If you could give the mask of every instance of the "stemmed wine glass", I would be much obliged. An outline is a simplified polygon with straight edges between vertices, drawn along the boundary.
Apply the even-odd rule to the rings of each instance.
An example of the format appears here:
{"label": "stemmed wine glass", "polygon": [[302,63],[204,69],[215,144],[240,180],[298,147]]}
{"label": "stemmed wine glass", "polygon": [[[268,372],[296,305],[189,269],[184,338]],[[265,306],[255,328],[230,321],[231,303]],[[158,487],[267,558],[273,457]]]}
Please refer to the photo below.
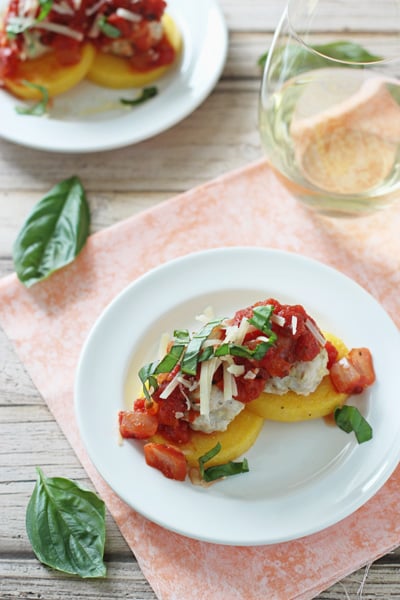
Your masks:
{"label": "stemmed wine glass", "polygon": [[[259,103],[259,125],[262,142],[271,166],[281,180],[302,201],[320,213],[332,216],[353,216],[367,214],[390,204],[400,196],[400,0],[385,0],[372,4],[354,0],[289,0],[266,56]],[[371,32],[371,24],[376,23],[376,31]]]}

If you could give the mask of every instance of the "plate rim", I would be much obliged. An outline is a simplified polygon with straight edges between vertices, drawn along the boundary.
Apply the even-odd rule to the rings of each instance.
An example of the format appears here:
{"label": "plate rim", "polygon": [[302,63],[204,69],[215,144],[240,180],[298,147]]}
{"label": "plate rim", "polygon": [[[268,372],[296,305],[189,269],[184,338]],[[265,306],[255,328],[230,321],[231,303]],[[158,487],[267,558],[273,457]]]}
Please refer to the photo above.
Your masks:
{"label": "plate rim", "polygon": [[[82,435],[82,422],[79,407],[79,376],[87,349],[94,334],[102,319],[120,302],[123,297],[129,296],[138,284],[146,286],[146,280],[155,277],[159,273],[191,261],[214,256],[219,253],[262,253],[271,256],[279,256],[313,265],[339,277],[368,297],[375,305],[399,337],[396,343],[400,344],[400,338],[398,329],[392,319],[378,301],[362,286],[345,274],[331,266],[304,255],[283,250],[253,246],[233,246],[229,247],[213,248],[189,253],[165,262],[141,275],[122,290],[108,305],[102,312],[86,339],[80,355],[74,389],[74,395],[75,411],[82,440],[91,460],[100,474],[104,477],[103,471],[98,465],[91,449]],[[385,467],[384,473],[378,483],[376,478],[361,502],[354,502],[343,511],[338,513],[334,519],[327,519],[323,526],[309,527],[305,529],[299,534],[292,536],[268,538],[248,539],[244,536],[235,536],[220,538],[206,534],[189,532],[176,524],[166,523],[165,519],[160,519],[155,515],[139,509],[126,495],[106,480],[115,492],[130,506],[147,518],[163,527],[182,535],[203,541],[220,544],[248,546],[253,545],[265,545],[289,541],[313,534],[339,522],[366,503],[384,485],[396,468],[400,457],[400,443],[395,444],[395,439],[391,447],[395,448],[395,457],[390,464],[390,468]],[[173,481],[173,485],[181,485]]]}

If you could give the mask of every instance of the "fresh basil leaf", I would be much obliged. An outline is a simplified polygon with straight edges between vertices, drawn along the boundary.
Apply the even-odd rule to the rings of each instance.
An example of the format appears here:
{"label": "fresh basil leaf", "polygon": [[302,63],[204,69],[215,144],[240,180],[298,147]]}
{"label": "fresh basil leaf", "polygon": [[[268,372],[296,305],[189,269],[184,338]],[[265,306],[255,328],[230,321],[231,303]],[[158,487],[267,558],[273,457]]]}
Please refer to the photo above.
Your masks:
{"label": "fresh basil leaf", "polygon": [[[312,45],[311,47],[316,53],[311,52],[302,46],[294,44],[290,44],[278,49],[276,56],[276,64],[274,68],[277,72],[284,71],[283,79],[288,79],[303,72],[319,68],[333,67],[337,66],[329,60],[330,58],[348,63],[346,66],[354,68],[362,68],[362,65],[356,63],[365,63],[379,61],[382,57],[371,54],[364,48],[360,45],[349,41],[337,41],[326,44],[318,45]],[[267,52],[259,58],[258,63],[263,68],[270,53]]]}
{"label": "fresh basil leaf", "polygon": [[171,372],[178,362],[181,357],[186,346],[183,344],[174,344],[164,358],[160,361],[155,370],[153,374],[167,373]]}
{"label": "fresh basil leaf", "polygon": [[61,182],[52,188],[48,193],[33,209],[23,226],[13,246],[13,257],[16,273],[21,282],[28,287],[48,277],[57,270],[72,262],[83,248],[89,232],[90,215],[85,192],[78,177],[74,176]]}
{"label": "fresh basil leaf", "polygon": [[222,447],[219,441],[217,444],[206,453],[198,458],[199,468],[201,477],[204,479],[204,472],[205,470],[204,465],[217,455],[221,450]]}
{"label": "fresh basil leaf", "polygon": [[102,15],[98,21],[98,26],[99,28],[107,37],[116,39],[120,37],[121,36],[121,32],[118,28],[114,26],[109,23],[104,15]]}
{"label": "fresh basil leaf", "polygon": [[44,475],[40,468],[37,468],[38,479],[27,507],[26,516],[26,530],[34,552],[39,561],[50,567],[66,573],[78,575],[83,578],[104,577],[106,573],[106,567],[103,560],[105,541],[105,503],[91,491],[83,489],[71,480],[63,478],[49,478]]}
{"label": "fresh basil leaf", "polygon": [[213,357],[214,353],[214,350],[212,346],[209,346],[201,351],[198,361],[199,362],[204,362],[208,360]]}
{"label": "fresh basil leaf", "polygon": [[152,98],[158,94],[158,88],[154,86],[150,87],[144,88],[139,96],[133,99],[120,98],[120,102],[125,105],[134,106],[141,104]]}
{"label": "fresh basil leaf", "polygon": [[215,481],[217,479],[242,473],[249,471],[248,462],[245,458],[244,460],[239,462],[230,462],[220,465],[212,466],[205,469],[205,464],[217,455],[221,450],[221,445],[219,441],[216,445],[198,459],[200,474],[203,480],[207,482]]}
{"label": "fresh basil leaf", "polygon": [[347,405],[344,406],[335,410],[334,415],[335,421],[339,428],[347,433],[354,432],[358,442],[360,444],[370,440],[373,436],[372,428],[356,407]]}
{"label": "fresh basil leaf", "polygon": [[23,80],[22,83],[26,86],[34,89],[40,92],[42,97],[40,101],[29,107],[17,106],[15,109],[18,114],[25,115],[38,116],[42,116],[47,113],[47,110],[49,102],[49,95],[48,91],[44,86],[32,83],[26,80]]}
{"label": "fresh basil leaf", "polygon": [[174,337],[175,339],[185,343],[189,343],[190,339],[190,335],[188,330],[186,329],[182,330],[175,330],[174,333]]}
{"label": "fresh basil leaf", "polygon": [[274,305],[261,305],[253,308],[253,315],[248,321],[255,327],[264,333],[268,334],[270,333],[271,317],[274,310]]}
{"label": "fresh basil leaf", "polygon": [[44,20],[47,17],[53,6],[53,0],[39,0],[40,11],[37,20],[40,21]]}
{"label": "fresh basil leaf", "polygon": [[214,320],[205,325],[198,333],[194,334],[186,349],[182,362],[181,369],[183,373],[190,375],[196,375],[198,361],[201,349],[204,342],[211,333],[214,328],[221,323],[221,320]]}
{"label": "fresh basil leaf", "polygon": [[233,461],[220,465],[213,466],[205,469],[204,474],[204,481],[209,482],[214,481],[218,479],[243,473],[249,472],[248,462],[246,458],[244,458],[243,461],[233,462]]}
{"label": "fresh basil leaf", "polygon": [[270,331],[269,342],[262,341],[253,349],[248,348],[247,346],[227,343],[222,344],[215,350],[214,354],[216,357],[228,355],[257,360],[261,360],[266,354],[269,349],[275,342],[277,338],[276,334]]}
{"label": "fresh basil leaf", "polygon": [[151,394],[150,395],[147,385],[155,391],[158,387],[157,379],[154,375],[159,362],[154,362],[145,365],[140,369],[138,374],[143,386],[143,392],[146,398],[149,402],[152,401]]}

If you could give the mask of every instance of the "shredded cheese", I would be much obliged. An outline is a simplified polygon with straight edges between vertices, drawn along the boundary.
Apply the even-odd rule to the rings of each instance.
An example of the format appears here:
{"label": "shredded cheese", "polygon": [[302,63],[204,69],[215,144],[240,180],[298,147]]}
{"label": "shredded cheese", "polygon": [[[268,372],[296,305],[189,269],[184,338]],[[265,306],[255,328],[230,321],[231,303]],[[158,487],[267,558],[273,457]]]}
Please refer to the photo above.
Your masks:
{"label": "shredded cheese", "polygon": [[142,21],[142,16],[136,13],[134,13],[130,11],[123,8],[117,8],[116,13],[117,15],[126,20],[135,23]]}
{"label": "shredded cheese", "polygon": [[61,34],[74,39],[78,41],[82,41],[84,37],[82,32],[80,32],[63,25],[51,22],[43,21],[38,21],[34,19],[27,17],[9,17],[8,24],[27,29],[34,27],[34,28],[46,30]]}
{"label": "shredded cheese", "polygon": [[297,317],[294,315],[292,315],[291,323],[292,333],[294,335],[296,335],[297,330],[297,326],[298,322]]}
{"label": "shredded cheese", "polygon": [[220,358],[214,357],[209,360],[201,363],[200,378],[199,385],[200,383],[200,414],[208,417],[210,412],[210,402],[212,383],[213,376],[215,372],[221,363]]}
{"label": "shredded cheese", "polygon": [[317,341],[322,347],[326,345],[326,340],[318,329],[310,319],[305,320],[305,325],[309,330]]}

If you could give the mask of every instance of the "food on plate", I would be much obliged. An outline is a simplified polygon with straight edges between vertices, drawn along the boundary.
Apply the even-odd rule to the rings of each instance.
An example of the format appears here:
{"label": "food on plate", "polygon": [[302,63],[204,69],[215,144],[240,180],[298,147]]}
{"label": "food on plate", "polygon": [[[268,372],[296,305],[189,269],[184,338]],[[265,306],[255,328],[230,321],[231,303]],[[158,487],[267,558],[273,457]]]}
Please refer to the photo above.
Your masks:
{"label": "food on plate", "polygon": [[323,335],[316,322],[301,305],[282,304],[275,299],[270,298],[238,311],[232,318],[217,319],[204,315],[199,317],[203,324],[199,331],[192,334],[187,330],[176,330],[161,353],[162,359],[146,365],[138,373],[143,385],[143,395],[134,401],[132,410],[119,412],[120,432],[123,438],[133,438],[146,441],[144,448],[146,462],[168,477],[181,480],[189,473],[193,482],[197,482],[199,473],[207,481],[248,470],[247,461],[233,462],[253,445],[266,419],[282,421],[299,421],[330,415],[343,406],[350,394],[359,394],[376,380],[371,355],[367,348],[359,348],[349,351],[341,340],[331,335]]}
{"label": "food on plate", "polygon": [[169,15],[164,14],[167,3],[162,0],[11,0],[6,11],[0,30],[0,82],[12,93],[24,99],[38,99],[41,92],[24,82],[45,87],[50,97],[60,94],[75,86],[86,77],[99,84],[108,87],[123,87],[142,86],[161,77],[174,62],[181,48],[181,35],[175,23]]}

